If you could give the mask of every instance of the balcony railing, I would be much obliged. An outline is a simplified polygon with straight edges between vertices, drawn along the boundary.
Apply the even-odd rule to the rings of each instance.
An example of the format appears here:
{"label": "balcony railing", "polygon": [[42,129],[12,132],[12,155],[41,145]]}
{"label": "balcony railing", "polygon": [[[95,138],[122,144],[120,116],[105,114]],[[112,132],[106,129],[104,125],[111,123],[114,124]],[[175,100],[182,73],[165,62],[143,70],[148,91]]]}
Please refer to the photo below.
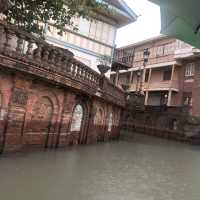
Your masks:
{"label": "balcony railing", "polygon": [[[147,83],[143,83],[142,90],[147,91],[145,90],[154,91],[160,91],[167,90],[171,89],[177,91],[179,90],[179,82],[178,80],[174,80],[172,81],[162,81],[156,82],[158,81]],[[132,84],[131,83],[128,90],[131,91],[136,91],[137,87],[137,84],[135,83]]]}
{"label": "balcony railing", "polygon": [[[76,89],[82,90],[93,95],[99,90],[101,77],[99,73],[98,73],[79,61],[75,59],[72,53],[66,49],[54,46],[26,32],[19,30],[15,26],[9,25],[2,21],[0,21],[0,60],[1,66],[10,67],[28,73],[35,74],[44,78],[59,82],[63,85],[69,86]],[[103,94],[105,93],[106,95],[102,95],[102,98],[107,98],[114,103],[118,102],[120,106],[125,106],[125,101],[124,92],[116,87],[110,82],[106,80],[106,84],[101,89]],[[3,63],[6,59],[8,64]]]}

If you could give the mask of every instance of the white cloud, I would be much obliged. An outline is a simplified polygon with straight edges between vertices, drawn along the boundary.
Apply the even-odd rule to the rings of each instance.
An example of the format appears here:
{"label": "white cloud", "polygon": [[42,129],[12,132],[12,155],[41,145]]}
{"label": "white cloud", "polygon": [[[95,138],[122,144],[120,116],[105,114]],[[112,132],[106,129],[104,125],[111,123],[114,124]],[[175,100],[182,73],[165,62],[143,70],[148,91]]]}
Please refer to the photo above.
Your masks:
{"label": "white cloud", "polygon": [[134,43],[143,40],[159,35],[160,31],[160,8],[156,5],[146,0],[125,0],[126,2],[133,10],[139,17],[135,23],[126,26],[118,30],[116,41],[117,47],[118,47]]}

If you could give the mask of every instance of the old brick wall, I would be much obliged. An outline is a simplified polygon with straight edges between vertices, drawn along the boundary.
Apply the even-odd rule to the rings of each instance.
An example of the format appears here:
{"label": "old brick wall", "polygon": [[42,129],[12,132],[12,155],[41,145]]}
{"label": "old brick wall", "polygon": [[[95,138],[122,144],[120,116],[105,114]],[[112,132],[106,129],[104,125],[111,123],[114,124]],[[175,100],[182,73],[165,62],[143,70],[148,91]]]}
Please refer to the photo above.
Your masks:
{"label": "old brick wall", "polygon": [[[0,144],[1,150],[15,150],[30,146],[53,148],[69,145],[90,143],[107,140],[108,139],[114,139],[119,137],[120,119],[121,108],[105,101],[99,98],[92,97],[69,88],[65,88],[39,79],[28,75],[23,75],[16,72],[12,72],[0,71],[0,106],[1,110],[0,121]],[[71,128],[72,122],[75,123],[73,117],[74,111],[77,105],[83,109],[82,117],[80,121],[81,128],[76,130]],[[109,117],[112,112],[112,118]]]}
{"label": "old brick wall", "polygon": [[192,114],[195,116],[200,117],[200,108],[199,104],[200,100],[200,70],[199,65],[200,67],[200,63],[198,60],[195,64],[195,71],[194,84],[192,90],[192,100],[193,98]]}

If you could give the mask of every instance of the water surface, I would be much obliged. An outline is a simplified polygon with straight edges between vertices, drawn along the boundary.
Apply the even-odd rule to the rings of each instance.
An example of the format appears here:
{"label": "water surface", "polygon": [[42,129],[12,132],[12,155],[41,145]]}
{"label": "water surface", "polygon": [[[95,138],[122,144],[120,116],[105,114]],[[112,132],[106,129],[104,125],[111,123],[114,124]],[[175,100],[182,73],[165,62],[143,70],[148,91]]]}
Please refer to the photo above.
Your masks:
{"label": "water surface", "polygon": [[54,151],[21,153],[13,155],[5,155],[0,158],[0,195],[2,200],[99,200],[200,200],[200,147],[195,146],[191,146],[144,136],[138,136],[132,141],[123,141],[100,144],[88,146],[81,146]]}

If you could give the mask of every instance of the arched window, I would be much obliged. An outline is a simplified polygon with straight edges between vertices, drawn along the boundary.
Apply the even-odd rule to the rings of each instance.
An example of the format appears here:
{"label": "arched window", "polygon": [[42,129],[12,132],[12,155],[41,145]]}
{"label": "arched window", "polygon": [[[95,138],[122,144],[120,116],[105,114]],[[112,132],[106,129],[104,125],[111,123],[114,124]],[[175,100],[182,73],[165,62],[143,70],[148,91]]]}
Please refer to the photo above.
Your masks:
{"label": "arched window", "polygon": [[113,117],[112,113],[110,113],[108,123],[108,131],[111,132],[113,124]]}
{"label": "arched window", "polygon": [[83,118],[83,107],[79,104],[77,105],[76,105],[73,112],[71,126],[70,131],[79,131],[81,130],[81,126]]}

